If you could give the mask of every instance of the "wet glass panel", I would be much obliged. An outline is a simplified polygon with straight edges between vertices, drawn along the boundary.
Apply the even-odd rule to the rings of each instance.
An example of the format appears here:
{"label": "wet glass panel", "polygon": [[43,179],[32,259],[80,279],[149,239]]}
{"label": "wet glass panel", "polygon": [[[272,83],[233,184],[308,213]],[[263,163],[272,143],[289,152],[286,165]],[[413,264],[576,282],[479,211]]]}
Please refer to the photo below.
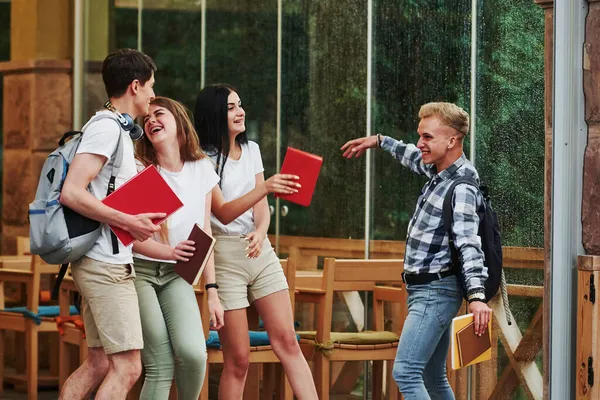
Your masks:
{"label": "wet glass panel", "polygon": [[[263,161],[265,180],[276,172],[276,123],[277,87],[277,0],[234,1],[208,0],[206,14],[206,84],[225,83],[234,87],[237,91],[246,113],[245,122],[248,139],[259,144]],[[275,233],[275,218],[272,216],[269,233]],[[269,203],[274,205],[274,198],[269,195]]]}
{"label": "wet glass panel", "polygon": [[[418,111],[421,105],[433,101],[444,101],[456,103],[468,111],[469,106],[470,64],[470,3],[458,0],[449,0],[434,2],[423,2],[409,1],[391,2],[375,0],[374,7],[373,74],[372,131],[411,143],[417,142]],[[377,240],[405,241],[408,224],[414,211],[417,198],[427,178],[418,176],[405,169],[387,153],[378,150],[374,155],[372,231],[371,238]],[[373,254],[384,258],[387,254]],[[468,154],[468,141],[464,148]]]}
{"label": "wet glass panel", "polygon": [[[363,0],[322,1],[318,0],[291,0],[283,2],[282,36],[281,151],[282,161],[289,146],[323,157],[323,164],[310,207],[303,207],[287,201],[281,200],[280,237],[280,253],[291,253],[296,257],[298,270],[312,270],[322,268],[324,257],[349,258],[364,258],[365,184],[365,159],[347,160],[341,157],[340,147],[348,140],[365,134],[366,122],[367,50],[367,2]],[[332,332],[359,331],[365,329],[364,300],[357,292],[334,295]],[[341,398],[361,398],[366,383],[364,371],[367,364],[362,362],[332,363],[331,395]],[[297,306],[296,316],[303,330],[312,329],[313,319],[317,314],[312,306]]]}
{"label": "wet glass panel", "polygon": [[[364,201],[365,159],[348,161],[342,158],[339,147],[351,138],[364,135],[366,125],[367,11],[366,2],[358,0],[344,0],[333,2],[302,0],[284,1],[283,16],[282,92],[282,160],[288,145],[293,147],[322,156],[324,161],[310,207],[302,207],[283,200],[281,205],[290,211],[281,218],[281,234],[285,236],[301,236],[348,239],[364,239]],[[364,245],[358,244],[355,257],[364,257]]]}
{"label": "wet glass panel", "polygon": [[166,96],[177,100],[185,104],[188,108],[193,109],[196,96],[200,88],[201,71],[200,66],[201,15],[200,2],[193,0],[178,0],[180,1],[158,2],[154,7],[151,1],[144,1],[142,15],[142,26],[141,49],[153,59],[157,66],[155,93],[160,96]]}
{"label": "wet glass panel", "polygon": [[[505,272],[509,288],[510,309],[517,323],[503,329],[519,331],[523,335],[527,348],[523,353],[537,370],[526,375],[529,381],[521,382],[504,374],[510,366],[506,354],[511,350],[504,348],[498,352],[497,365],[490,366],[499,380],[496,385],[503,390],[506,398],[525,399],[533,386],[542,386],[543,367],[542,336],[542,313],[544,221],[544,11],[539,5],[527,0],[478,1],[478,30],[476,100],[476,164],[482,180],[488,186],[493,205],[498,214],[505,250]],[[487,393],[495,386],[492,376],[478,381],[480,393]]]}

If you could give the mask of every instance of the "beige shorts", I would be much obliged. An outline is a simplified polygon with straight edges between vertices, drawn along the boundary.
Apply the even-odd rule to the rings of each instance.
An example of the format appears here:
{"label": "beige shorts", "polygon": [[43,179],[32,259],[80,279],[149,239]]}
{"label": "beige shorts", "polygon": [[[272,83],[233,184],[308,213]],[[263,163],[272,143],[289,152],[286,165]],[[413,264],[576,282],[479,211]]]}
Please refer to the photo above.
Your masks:
{"label": "beige shorts", "polygon": [[214,253],[216,280],[219,287],[218,292],[221,303],[225,311],[246,308],[252,302],[268,295],[288,289],[287,281],[278,258],[269,241],[265,239],[260,257],[253,259],[246,258],[246,248],[248,244],[243,236],[216,236],[217,241],[215,247]]}
{"label": "beige shorts", "polygon": [[143,340],[137,294],[134,284],[135,273],[132,265],[127,264],[123,265],[105,263],[84,256],[79,260],[71,264],[71,268],[75,284],[82,297],[81,311],[85,327],[87,343],[89,347],[103,347],[106,354],[112,354],[130,350],[143,348]]}

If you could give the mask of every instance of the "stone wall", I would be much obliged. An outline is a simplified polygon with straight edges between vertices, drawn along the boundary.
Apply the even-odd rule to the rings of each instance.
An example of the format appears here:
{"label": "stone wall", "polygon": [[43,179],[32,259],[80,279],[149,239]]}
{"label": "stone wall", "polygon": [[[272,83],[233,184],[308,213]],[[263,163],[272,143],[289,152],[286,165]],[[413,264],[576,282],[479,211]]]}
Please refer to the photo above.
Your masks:
{"label": "stone wall", "polygon": [[586,23],[584,54],[584,76],[585,116],[588,127],[588,142],[585,155],[583,186],[582,220],[583,230],[583,246],[588,255],[600,255],[600,127],[600,0],[589,0],[589,11]]}
{"label": "stone wall", "polygon": [[28,204],[33,200],[42,165],[48,154],[57,147],[57,143],[63,133],[71,129],[72,119],[72,97],[71,62],[66,60],[40,60],[36,61],[12,61],[0,63],[0,72],[4,78],[3,93],[3,142],[2,235],[2,254],[16,254],[16,236],[28,236]]}

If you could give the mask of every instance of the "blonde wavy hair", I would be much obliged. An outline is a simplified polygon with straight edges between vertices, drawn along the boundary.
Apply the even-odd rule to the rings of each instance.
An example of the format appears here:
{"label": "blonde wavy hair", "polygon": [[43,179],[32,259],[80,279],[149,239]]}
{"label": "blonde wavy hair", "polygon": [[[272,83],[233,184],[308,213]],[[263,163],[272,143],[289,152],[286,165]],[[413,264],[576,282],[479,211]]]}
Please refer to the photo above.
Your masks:
{"label": "blonde wavy hair", "polygon": [[469,121],[469,114],[460,107],[452,103],[442,102],[431,102],[421,106],[418,116],[421,119],[433,116],[438,117],[444,124],[453,128],[459,133],[458,137],[461,141],[468,135],[470,122]]}

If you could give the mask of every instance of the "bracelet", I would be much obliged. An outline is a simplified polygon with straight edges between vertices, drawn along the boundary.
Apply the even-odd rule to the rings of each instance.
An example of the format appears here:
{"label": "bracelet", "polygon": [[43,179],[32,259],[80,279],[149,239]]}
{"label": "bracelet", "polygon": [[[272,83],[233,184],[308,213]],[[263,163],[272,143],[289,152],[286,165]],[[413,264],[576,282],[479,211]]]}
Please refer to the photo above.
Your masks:
{"label": "bracelet", "polygon": [[211,288],[217,289],[218,291],[219,287],[217,283],[209,283],[205,285],[205,290],[207,290]]}
{"label": "bracelet", "polygon": [[377,143],[379,148],[381,148],[382,141],[381,134],[377,133]]}

